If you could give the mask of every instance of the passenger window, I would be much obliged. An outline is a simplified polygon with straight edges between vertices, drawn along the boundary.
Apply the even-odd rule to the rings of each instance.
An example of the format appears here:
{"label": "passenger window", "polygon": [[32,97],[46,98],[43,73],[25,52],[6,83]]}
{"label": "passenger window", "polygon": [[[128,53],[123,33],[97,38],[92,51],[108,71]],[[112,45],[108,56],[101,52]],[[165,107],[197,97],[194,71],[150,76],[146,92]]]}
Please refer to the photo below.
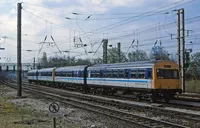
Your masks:
{"label": "passenger window", "polygon": [[148,79],[152,79],[152,71],[148,71]]}
{"label": "passenger window", "polygon": [[124,78],[124,71],[123,70],[119,70],[118,74],[119,72],[119,78]]}
{"label": "passenger window", "polygon": [[137,70],[132,70],[131,73],[131,77],[132,79],[136,79],[137,77]]}
{"label": "passenger window", "polygon": [[107,73],[107,76],[105,77],[110,78],[110,71],[107,71],[106,75]]}
{"label": "passenger window", "polygon": [[107,76],[105,69],[103,72],[103,77],[106,78],[106,74]]}
{"label": "passenger window", "polygon": [[129,76],[129,71],[128,70],[124,71],[127,72],[125,74],[125,78],[129,78],[128,74]]}
{"label": "passenger window", "polygon": [[115,70],[113,70],[113,78],[117,78],[117,71]]}
{"label": "passenger window", "polygon": [[145,70],[143,69],[139,70],[138,71],[138,78],[141,79],[145,79]]}
{"label": "passenger window", "polygon": [[104,77],[103,76],[103,71],[101,69],[100,74],[100,78]]}
{"label": "passenger window", "polygon": [[96,71],[96,78],[99,78],[100,76],[100,71]]}

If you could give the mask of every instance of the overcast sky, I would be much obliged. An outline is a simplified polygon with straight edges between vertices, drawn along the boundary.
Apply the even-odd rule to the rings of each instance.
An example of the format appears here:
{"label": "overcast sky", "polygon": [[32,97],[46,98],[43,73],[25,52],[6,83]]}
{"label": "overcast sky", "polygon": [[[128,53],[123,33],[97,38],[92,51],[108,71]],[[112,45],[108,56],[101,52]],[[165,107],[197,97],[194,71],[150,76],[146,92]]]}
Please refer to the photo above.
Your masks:
{"label": "overcast sky", "polygon": [[[0,62],[16,62],[17,58],[17,21],[17,3],[22,2],[22,62],[33,63],[33,57],[36,57],[36,60],[41,57],[43,52],[46,52],[48,57],[57,56],[74,56],[77,58],[87,58],[91,59],[99,57],[102,57],[102,46],[98,46],[105,37],[114,48],[118,42],[121,42],[122,51],[126,53],[128,48],[130,52],[139,49],[144,50],[149,54],[150,51],[155,42],[159,42],[155,45],[160,45],[170,53],[175,54],[177,49],[176,36],[177,27],[176,23],[176,9],[185,8],[186,30],[186,48],[192,48],[194,53],[199,50],[200,14],[200,0],[27,0],[21,1],[15,0],[0,0],[0,38],[1,36],[0,47],[6,49],[0,51]],[[76,45],[81,44],[87,44],[87,47],[76,48]],[[65,52],[59,53],[59,51],[70,51],[70,54]],[[134,39],[133,47],[129,48],[130,46]],[[138,47],[134,46],[138,43]],[[58,47],[54,44],[56,43]]]}

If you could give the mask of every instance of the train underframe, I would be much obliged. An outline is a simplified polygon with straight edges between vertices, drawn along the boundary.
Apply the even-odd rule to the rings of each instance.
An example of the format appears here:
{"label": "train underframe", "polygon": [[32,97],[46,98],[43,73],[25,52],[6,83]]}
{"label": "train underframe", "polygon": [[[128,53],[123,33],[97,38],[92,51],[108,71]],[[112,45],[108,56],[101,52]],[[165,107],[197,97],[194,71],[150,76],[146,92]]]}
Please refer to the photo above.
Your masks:
{"label": "train underframe", "polygon": [[152,102],[156,102],[164,100],[165,102],[169,102],[175,95],[183,93],[182,92],[182,90],[180,89],[149,89],[151,90],[141,91],[136,95],[136,96],[138,100],[145,99],[147,99],[151,101]]}
{"label": "train underframe", "polygon": [[82,92],[86,93],[90,93],[104,95],[113,95],[116,93],[121,93],[122,95],[129,94],[133,94],[136,96],[137,100],[149,100],[152,102],[156,102],[164,100],[165,102],[169,102],[175,95],[179,93],[179,94],[183,93],[181,89],[150,89],[134,88],[130,88],[128,89],[124,87],[106,86],[93,85],[89,85],[83,86],[83,84],[66,83],[62,82],[56,82],[56,83],[48,81],[34,81],[32,80],[28,82],[31,82],[36,83],[47,86],[59,88],[65,88]]}

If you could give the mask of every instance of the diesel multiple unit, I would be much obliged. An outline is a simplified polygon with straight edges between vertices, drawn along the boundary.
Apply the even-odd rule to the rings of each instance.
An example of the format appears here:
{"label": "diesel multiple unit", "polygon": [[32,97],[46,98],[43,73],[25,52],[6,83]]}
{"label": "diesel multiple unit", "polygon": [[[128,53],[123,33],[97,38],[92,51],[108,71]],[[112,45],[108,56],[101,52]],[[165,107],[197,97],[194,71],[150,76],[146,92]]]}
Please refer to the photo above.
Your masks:
{"label": "diesel multiple unit", "polygon": [[175,94],[182,92],[181,87],[181,82],[179,77],[179,73],[178,66],[176,63],[169,61],[161,61],[155,60],[157,61],[152,61],[130,62],[126,63],[106,64],[87,65],[75,66],[71,66],[55,68],[48,68],[36,70],[32,70],[28,72],[28,78],[29,82],[35,82],[44,85],[62,87],[60,88],[68,87],[73,88],[78,90],[82,90],[89,91],[95,93],[102,93],[113,94],[116,92],[120,91],[124,93],[135,93],[138,99],[148,98],[154,101],[163,99],[167,102],[173,98]]}

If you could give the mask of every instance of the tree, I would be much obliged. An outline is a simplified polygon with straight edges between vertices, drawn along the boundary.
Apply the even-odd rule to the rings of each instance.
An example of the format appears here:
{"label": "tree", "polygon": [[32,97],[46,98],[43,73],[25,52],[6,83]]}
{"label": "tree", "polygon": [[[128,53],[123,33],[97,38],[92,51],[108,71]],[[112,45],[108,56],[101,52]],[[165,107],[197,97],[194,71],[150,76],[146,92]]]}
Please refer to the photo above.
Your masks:
{"label": "tree", "polygon": [[190,62],[188,70],[185,72],[188,74],[194,77],[195,77],[195,79],[200,76],[200,52],[198,52],[194,54],[191,56],[191,62]]}
{"label": "tree", "polygon": [[[108,53],[107,58],[108,61],[106,62],[111,63],[118,63],[118,49],[116,48],[110,48],[112,49],[108,49],[107,55]],[[124,52],[121,52],[120,54],[121,62],[127,62],[128,60],[126,57]]]}
{"label": "tree", "polygon": [[156,46],[152,47],[152,49],[150,53],[150,58],[153,59],[158,59],[167,60],[171,60],[169,58],[169,54],[168,53],[163,47],[159,46]]}
{"label": "tree", "polygon": [[40,66],[45,68],[49,66],[47,65],[48,63],[47,56],[46,52],[43,52],[43,55],[41,59],[40,60],[39,64]]}
{"label": "tree", "polygon": [[130,53],[128,53],[128,60],[129,62],[138,61],[144,61],[149,59],[146,52],[142,50],[137,50],[135,51],[134,51]]}

